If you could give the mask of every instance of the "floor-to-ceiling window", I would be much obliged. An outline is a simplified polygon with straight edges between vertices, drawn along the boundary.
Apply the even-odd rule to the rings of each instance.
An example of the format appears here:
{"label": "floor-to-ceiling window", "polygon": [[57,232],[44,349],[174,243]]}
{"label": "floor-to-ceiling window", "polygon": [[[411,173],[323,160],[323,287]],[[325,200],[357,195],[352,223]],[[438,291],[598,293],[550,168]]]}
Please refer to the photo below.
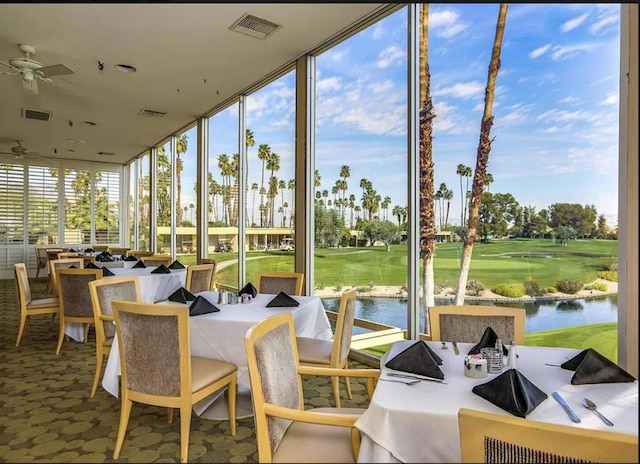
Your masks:
{"label": "floor-to-ceiling window", "polygon": [[196,207],[197,179],[196,175],[197,169],[197,127],[194,126],[176,136],[176,188],[175,209],[174,213],[176,218],[176,259],[184,264],[192,264],[196,262],[197,244],[197,235],[196,228],[197,220]]}
{"label": "floor-to-ceiling window", "polygon": [[160,253],[167,254],[171,253],[171,217],[173,209],[173,164],[171,142],[167,142],[157,147],[156,164],[155,168],[156,178],[155,186],[156,190],[156,235],[157,239],[155,252]]}

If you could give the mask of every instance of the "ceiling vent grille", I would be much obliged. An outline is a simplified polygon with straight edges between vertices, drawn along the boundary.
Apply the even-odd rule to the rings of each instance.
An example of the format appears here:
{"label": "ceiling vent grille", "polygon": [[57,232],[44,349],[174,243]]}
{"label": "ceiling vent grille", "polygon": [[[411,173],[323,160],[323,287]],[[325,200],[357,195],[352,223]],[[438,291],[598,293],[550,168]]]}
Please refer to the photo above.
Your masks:
{"label": "ceiling vent grille", "polygon": [[53,115],[51,112],[42,111],[22,108],[22,117],[27,119],[31,119],[49,122]]}
{"label": "ceiling vent grille", "polygon": [[165,116],[167,114],[164,112],[150,110],[144,109],[142,110],[141,110],[139,114],[140,116],[157,118],[161,118]]}
{"label": "ceiling vent grille", "polygon": [[257,38],[264,39],[281,27],[282,26],[273,22],[257,16],[246,13],[230,27],[231,30],[237,32]]}

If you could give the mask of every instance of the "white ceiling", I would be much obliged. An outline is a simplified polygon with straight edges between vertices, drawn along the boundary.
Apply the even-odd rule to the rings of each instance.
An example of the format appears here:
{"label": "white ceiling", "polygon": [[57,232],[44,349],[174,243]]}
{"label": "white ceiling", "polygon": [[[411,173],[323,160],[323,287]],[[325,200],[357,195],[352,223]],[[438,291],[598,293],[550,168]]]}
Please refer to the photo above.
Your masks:
{"label": "white ceiling", "polygon": [[[76,72],[72,75],[54,77],[52,83],[38,81],[39,93],[33,96],[22,89],[21,76],[0,75],[0,152],[8,152],[18,138],[28,150],[50,157],[109,162],[123,164],[216,106],[282,66],[304,54],[359,20],[389,4],[375,3],[275,4],[269,3],[201,4],[78,4],[19,3],[0,5],[0,62],[22,56],[17,44],[26,43],[38,49],[33,58],[44,65],[65,64]],[[264,40],[231,31],[230,26],[246,12],[282,25],[273,34]],[[48,122],[26,119],[20,115],[23,108],[52,112],[54,117]],[[142,109],[167,112],[162,119],[138,116]],[[114,68],[115,63],[135,66],[138,70],[135,74],[122,73]],[[97,152],[112,152],[114,156],[99,156]],[[87,143],[71,143],[69,139],[81,139]],[[0,64],[0,72],[11,70]],[[95,122],[96,126],[87,125],[85,121]],[[105,64],[100,72],[98,61]]]}

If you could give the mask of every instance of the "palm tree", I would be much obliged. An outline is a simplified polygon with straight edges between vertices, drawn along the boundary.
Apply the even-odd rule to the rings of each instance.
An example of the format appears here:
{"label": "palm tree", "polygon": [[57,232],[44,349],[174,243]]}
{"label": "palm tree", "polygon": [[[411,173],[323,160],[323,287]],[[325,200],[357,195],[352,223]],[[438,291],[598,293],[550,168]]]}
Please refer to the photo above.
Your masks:
{"label": "palm tree", "polygon": [[218,167],[221,171],[222,183],[222,205],[223,215],[222,220],[229,226],[229,192],[229,186],[228,184],[230,175],[231,165],[227,154],[220,154],[218,157]]}
{"label": "palm tree", "polygon": [[189,207],[191,211],[191,220],[192,224],[195,224],[194,213],[194,209],[195,207],[193,203],[191,203],[190,202]]}
{"label": "palm tree", "polygon": [[356,198],[354,194],[350,194],[349,198],[349,202],[348,205],[350,209],[350,227],[352,230],[353,226],[353,215],[355,204]]}
{"label": "palm tree", "polygon": [[500,65],[500,55],[506,20],[508,4],[500,4],[492,53],[488,72],[484,110],[481,126],[474,179],[473,180],[472,193],[469,211],[469,221],[464,242],[461,265],[456,290],[455,305],[464,305],[465,293],[474,242],[476,238],[481,200],[485,185],[486,169],[489,159],[489,155],[493,139],[490,138],[490,132],[493,122],[492,110],[497,76]]}
{"label": "palm tree", "polygon": [[259,187],[257,183],[253,183],[251,187],[252,192],[253,190],[252,210],[251,221],[251,225],[254,225],[255,223],[254,212],[255,214],[255,200],[256,192],[258,191]]}
{"label": "palm tree", "polygon": [[[270,158],[271,154],[271,149],[269,145],[265,144],[261,144],[258,149],[258,157],[262,162],[262,171],[260,189],[260,193],[261,197],[260,204],[261,211],[263,210],[264,204],[264,196],[262,192],[265,191],[264,185],[265,163]],[[260,225],[262,227],[264,227],[264,220],[261,214]]]}
{"label": "palm tree", "polygon": [[340,185],[343,210],[342,210],[341,214],[344,215],[346,207],[346,193],[348,189],[348,184],[347,180],[350,176],[350,167],[347,165],[343,165],[340,170],[340,177],[342,178],[342,182],[338,185]]}
{"label": "palm tree", "polygon": [[179,156],[187,151],[188,143],[188,136],[185,132],[177,138],[176,151],[176,222],[179,225],[182,221],[181,196],[181,173],[183,169],[183,161]]}
{"label": "palm tree", "polygon": [[445,199],[446,201],[446,211],[444,225],[444,230],[446,230],[448,226],[448,220],[450,209],[451,201],[453,198],[453,191],[450,189],[446,188],[446,189],[443,194],[444,201]]}
{"label": "palm tree", "polygon": [[270,227],[274,227],[275,204],[274,204],[278,189],[278,183],[277,179],[274,174],[280,169],[280,159],[279,155],[275,153],[271,153],[269,157],[266,161],[266,169],[271,170],[271,175],[269,181],[269,188],[268,192],[269,204],[269,209],[270,213],[268,218]]}
{"label": "palm tree", "polygon": [[435,252],[435,239],[436,233],[435,229],[434,192],[434,166],[432,152],[432,133],[434,113],[432,100],[430,94],[430,78],[428,58],[428,32],[429,4],[424,2],[421,6],[421,20],[419,66],[420,72],[420,112],[419,116],[420,126],[420,159],[419,184],[420,206],[420,256],[423,261],[423,299],[427,308],[435,305],[435,287],[434,268],[433,264]]}
{"label": "palm tree", "polygon": [[294,226],[293,225],[293,221],[295,209],[295,179],[290,179],[287,184],[287,188],[291,191],[291,202],[290,227]]}
{"label": "palm tree", "polygon": [[[467,195],[465,194],[469,191],[468,184],[468,180],[471,176],[472,172],[471,168],[462,164],[458,164],[456,172],[460,177],[461,199],[461,226],[464,227],[465,226],[465,222],[467,203]],[[463,178],[467,178],[466,188],[467,189],[463,190]]]}
{"label": "palm tree", "polygon": [[248,152],[249,148],[255,146],[254,134],[252,130],[246,129],[245,132],[245,146],[246,148],[245,153],[244,168],[245,196],[245,203],[244,207],[245,211],[245,222],[246,226],[249,226],[249,217],[247,209],[248,201],[247,199],[249,186],[248,179],[249,166],[248,162],[249,154]]}
{"label": "palm tree", "polygon": [[491,183],[495,182],[494,181],[493,175],[490,173],[486,173],[485,178],[485,183],[486,191],[489,192],[490,188],[489,188]]}

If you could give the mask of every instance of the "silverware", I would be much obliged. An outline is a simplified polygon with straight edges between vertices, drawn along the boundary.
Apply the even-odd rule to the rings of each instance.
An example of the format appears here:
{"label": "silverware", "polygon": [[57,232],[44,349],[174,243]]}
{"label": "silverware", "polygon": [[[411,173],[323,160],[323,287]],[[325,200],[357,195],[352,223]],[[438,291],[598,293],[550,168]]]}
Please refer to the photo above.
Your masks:
{"label": "silverware", "polygon": [[613,426],[614,424],[608,419],[599,412],[595,403],[587,398],[583,398],[582,403],[583,406],[588,409],[593,411],[605,424],[609,426]]}
{"label": "silverware", "polygon": [[429,381],[446,384],[444,380],[433,378],[414,376],[415,375],[397,373],[393,372],[387,372],[386,375],[393,377],[403,378],[410,379],[415,379],[419,381]]}
{"label": "silverware", "polygon": [[457,344],[454,340],[452,343],[454,349],[454,353],[459,356],[460,352],[458,348]]}
{"label": "silverware", "polygon": [[566,412],[569,416],[572,421],[577,423],[581,422],[581,420],[569,406],[561,395],[556,391],[555,390],[552,394],[552,395],[565,410]]}
{"label": "silverware", "polygon": [[380,377],[380,380],[384,381],[389,382],[401,383],[407,385],[414,385],[420,382],[420,380],[405,380],[395,379],[391,379]]}
{"label": "silverware", "polygon": [[446,349],[448,348],[446,344],[447,343],[443,341],[442,343],[441,341],[442,345],[441,349]]}
{"label": "silverware", "polygon": [[558,367],[562,367],[561,366],[560,364],[546,363],[544,364],[547,366]]}

